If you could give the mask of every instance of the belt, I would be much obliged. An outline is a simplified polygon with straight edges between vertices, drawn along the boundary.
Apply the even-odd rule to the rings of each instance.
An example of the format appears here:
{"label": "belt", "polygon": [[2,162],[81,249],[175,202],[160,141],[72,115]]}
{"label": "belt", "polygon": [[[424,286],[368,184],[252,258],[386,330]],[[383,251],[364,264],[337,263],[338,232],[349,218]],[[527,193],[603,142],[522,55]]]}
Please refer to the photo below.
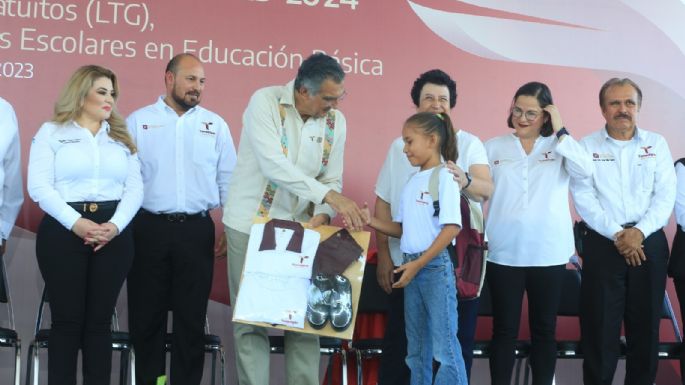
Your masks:
{"label": "belt", "polygon": [[207,210],[192,214],[186,213],[154,213],[144,209],[141,209],[140,212],[146,215],[152,216],[163,219],[167,221],[172,222],[182,223],[188,221],[209,217],[209,214]]}
{"label": "belt", "polygon": [[112,201],[90,202],[67,202],[67,204],[79,212],[88,213],[86,212],[94,213],[100,210],[106,210],[115,209],[120,201],[116,200],[110,200]]}
{"label": "belt", "polygon": [[624,224],[623,224],[620,226],[624,229],[632,228],[636,226],[637,222],[629,222]]}

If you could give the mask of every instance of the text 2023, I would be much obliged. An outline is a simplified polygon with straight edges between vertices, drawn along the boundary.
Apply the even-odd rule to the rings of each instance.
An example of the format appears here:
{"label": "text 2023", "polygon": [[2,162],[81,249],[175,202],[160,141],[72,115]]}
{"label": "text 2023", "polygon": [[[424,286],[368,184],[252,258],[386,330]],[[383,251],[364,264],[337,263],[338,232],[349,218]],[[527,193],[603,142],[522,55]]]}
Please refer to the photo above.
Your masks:
{"label": "text 2023", "polygon": [[32,63],[12,62],[0,62],[0,77],[9,78],[26,79],[30,79],[34,77],[34,66]]}

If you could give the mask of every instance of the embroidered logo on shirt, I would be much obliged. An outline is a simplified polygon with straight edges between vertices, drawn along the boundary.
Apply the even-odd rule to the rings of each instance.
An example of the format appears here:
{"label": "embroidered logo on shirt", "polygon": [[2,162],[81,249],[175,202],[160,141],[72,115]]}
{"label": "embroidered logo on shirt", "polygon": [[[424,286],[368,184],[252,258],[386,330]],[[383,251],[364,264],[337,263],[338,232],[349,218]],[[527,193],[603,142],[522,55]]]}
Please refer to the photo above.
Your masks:
{"label": "embroidered logo on shirt", "polygon": [[323,138],[321,137],[311,136],[309,137],[312,142],[321,143],[322,143]]}
{"label": "embroidered logo on shirt", "polygon": [[494,166],[498,166],[508,162],[510,162],[513,160],[509,159],[496,159],[498,160],[494,160],[493,163]]}
{"label": "embroidered logo on shirt", "polygon": [[552,151],[542,152],[543,158],[538,160],[539,162],[554,161],[556,158],[551,157]]}
{"label": "embroidered logo on shirt", "polygon": [[293,325],[297,324],[297,321],[293,320],[293,315],[297,316],[298,311],[296,310],[286,310],[288,318],[282,318],[281,320],[284,324],[289,325]]}
{"label": "embroidered logo on shirt", "polygon": [[641,159],[645,158],[649,158],[656,157],[656,154],[652,152],[650,152],[650,149],[652,149],[652,146],[642,146],[644,147],[640,147],[644,152],[644,154],[640,153],[638,157]]}
{"label": "embroidered logo on shirt", "polygon": [[310,259],[310,257],[304,255],[300,257],[300,262],[298,263],[292,263],[292,266],[297,267],[302,267],[307,268],[311,266],[311,264],[307,263],[305,263],[305,260]]}
{"label": "embroidered logo on shirt", "polygon": [[67,144],[80,143],[81,141],[81,139],[60,139],[62,140],[57,140],[62,144]]}
{"label": "embroidered logo on shirt", "polygon": [[430,193],[429,191],[422,191],[424,192],[420,192],[416,200],[416,203],[420,205],[427,205],[433,202],[431,201],[429,201]]}
{"label": "embroidered logo on shirt", "polygon": [[592,153],[593,161],[598,162],[614,162],[615,160],[613,154],[609,153]]}
{"label": "embroidered logo on shirt", "polygon": [[204,127],[204,129],[200,128],[200,133],[210,135],[215,135],[216,133],[216,132],[211,130],[210,127],[212,124],[213,126],[213,122],[201,122]]}
{"label": "embroidered logo on shirt", "polygon": [[154,128],[160,128],[164,126],[162,125],[156,125],[146,124],[142,124],[142,129],[145,130],[151,129]]}

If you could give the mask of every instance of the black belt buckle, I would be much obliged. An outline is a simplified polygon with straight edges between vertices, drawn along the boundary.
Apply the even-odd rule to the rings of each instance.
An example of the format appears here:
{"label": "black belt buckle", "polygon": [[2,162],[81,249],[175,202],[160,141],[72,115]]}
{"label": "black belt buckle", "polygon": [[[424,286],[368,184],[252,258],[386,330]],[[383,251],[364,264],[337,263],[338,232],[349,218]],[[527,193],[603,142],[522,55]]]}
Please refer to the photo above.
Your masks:
{"label": "black belt buckle", "polygon": [[182,223],[186,221],[188,216],[184,213],[172,213],[166,215],[167,220],[171,222],[175,222]]}

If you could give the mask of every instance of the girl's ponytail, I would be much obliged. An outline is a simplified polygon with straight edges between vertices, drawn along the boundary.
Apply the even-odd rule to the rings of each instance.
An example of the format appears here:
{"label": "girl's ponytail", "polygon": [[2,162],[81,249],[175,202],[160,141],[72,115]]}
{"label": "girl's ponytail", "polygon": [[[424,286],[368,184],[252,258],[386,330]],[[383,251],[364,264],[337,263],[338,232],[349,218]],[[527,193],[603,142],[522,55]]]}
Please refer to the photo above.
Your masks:
{"label": "girl's ponytail", "polygon": [[457,145],[456,140],[456,134],[453,127],[451,120],[448,114],[440,113],[436,115],[442,122],[442,129],[440,130],[441,144],[440,150],[441,154],[445,161],[451,161],[456,162],[458,155]]}

